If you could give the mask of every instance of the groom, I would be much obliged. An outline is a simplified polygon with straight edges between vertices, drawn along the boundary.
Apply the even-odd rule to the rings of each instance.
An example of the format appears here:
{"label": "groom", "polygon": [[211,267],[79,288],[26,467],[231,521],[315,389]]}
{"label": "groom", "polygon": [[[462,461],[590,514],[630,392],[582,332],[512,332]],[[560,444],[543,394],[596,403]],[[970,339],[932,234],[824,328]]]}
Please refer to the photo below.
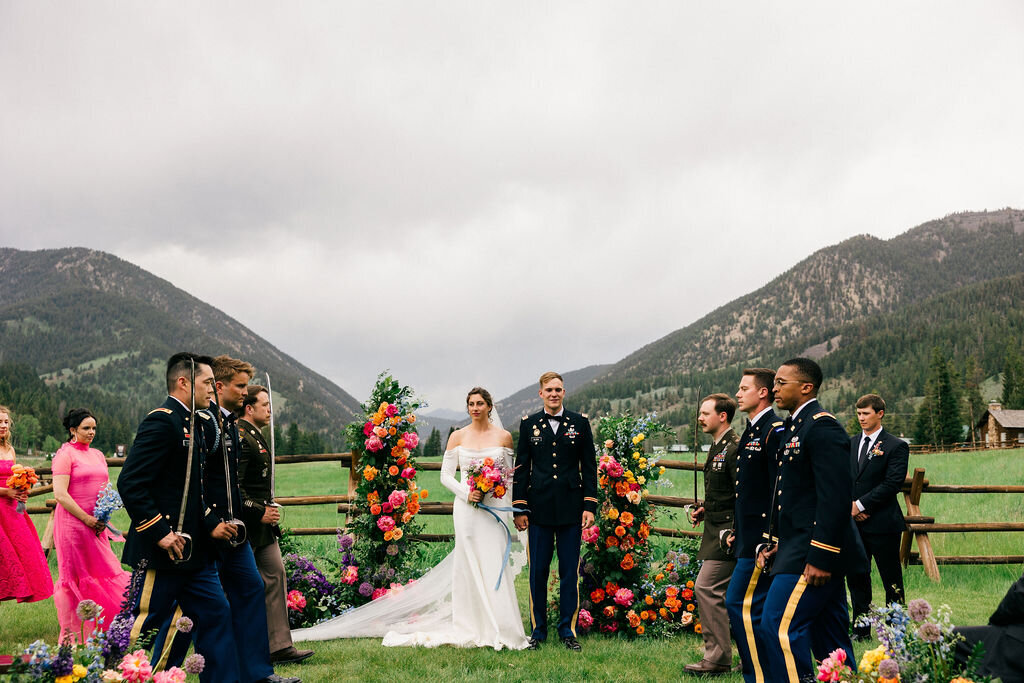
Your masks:
{"label": "groom", "polygon": [[565,410],[562,405],[565,393],[562,377],[553,371],[540,376],[540,395],[545,409],[521,420],[513,487],[513,506],[526,511],[514,516],[515,527],[520,531],[528,529],[528,545],[531,623],[532,627],[529,649],[536,650],[547,637],[547,581],[554,548],[557,547],[560,582],[560,614],[558,634],[566,648],[578,652],[581,648],[576,638],[576,624],[579,607],[579,570],[581,530],[594,523],[597,500],[596,458],[591,427],[585,416]]}

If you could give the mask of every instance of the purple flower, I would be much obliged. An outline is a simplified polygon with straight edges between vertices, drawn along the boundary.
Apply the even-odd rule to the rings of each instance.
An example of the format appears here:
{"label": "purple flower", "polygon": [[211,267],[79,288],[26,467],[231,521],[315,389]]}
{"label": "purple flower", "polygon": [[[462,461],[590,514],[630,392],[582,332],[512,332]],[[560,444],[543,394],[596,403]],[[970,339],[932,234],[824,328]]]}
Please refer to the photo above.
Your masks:
{"label": "purple flower", "polygon": [[396,574],[396,570],[393,568],[389,568],[386,574],[389,579],[394,577]]}
{"label": "purple flower", "polygon": [[928,618],[932,611],[931,605],[924,599],[919,599],[910,600],[908,607],[908,614],[915,622],[921,622]]}
{"label": "purple flower", "polygon": [[360,585],[358,589],[359,594],[365,597],[370,597],[373,592],[373,586],[368,582],[363,581]]}
{"label": "purple flower", "polygon": [[926,622],[919,627],[917,634],[923,641],[930,643],[938,642],[942,636],[941,630],[937,624],[930,622]]}
{"label": "purple flower", "polygon": [[679,581],[679,576],[677,572],[673,571],[668,574],[668,578],[671,583],[675,583]]}
{"label": "purple flower", "polygon": [[343,534],[338,537],[339,546],[341,551],[347,551],[353,546],[354,542],[354,537],[349,534]]}
{"label": "purple flower", "polygon": [[62,645],[57,656],[52,660],[51,671],[54,677],[69,676],[72,672],[74,664],[71,645]]}
{"label": "purple flower", "polygon": [[200,654],[192,654],[185,659],[182,666],[183,670],[187,673],[197,675],[203,671],[205,667],[205,658]]}
{"label": "purple flower", "polygon": [[878,666],[878,673],[880,677],[889,678],[895,678],[899,673],[899,665],[894,659],[883,659]]}
{"label": "purple flower", "polygon": [[76,609],[76,614],[80,621],[88,621],[98,618],[102,611],[102,607],[92,600],[86,599],[79,602]]}
{"label": "purple flower", "polygon": [[391,543],[386,548],[386,553],[390,556],[394,556],[398,554],[399,550],[398,545]]}
{"label": "purple flower", "polygon": [[190,633],[193,627],[193,622],[188,616],[183,616],[176,620],[174,625],[177,630],[182,633]]}

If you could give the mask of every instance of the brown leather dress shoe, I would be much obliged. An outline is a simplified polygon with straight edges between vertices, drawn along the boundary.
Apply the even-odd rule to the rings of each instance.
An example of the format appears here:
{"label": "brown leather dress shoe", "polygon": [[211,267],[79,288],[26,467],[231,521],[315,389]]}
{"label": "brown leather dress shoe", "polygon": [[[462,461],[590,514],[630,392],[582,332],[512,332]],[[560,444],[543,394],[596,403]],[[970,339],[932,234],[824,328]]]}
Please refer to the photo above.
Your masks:
{"label": "brown leather dress shoe", "polygon": [[731,665],[719,665],[702,659],[700,662],[684,666],[684,670],[687,674],[709,676],[725,674],[731,672]]}
{"label": "brown leather dress shoe", "polygon": [[271,654],[270,659],[272,664],[296,663],[304,661],[315,653],[311,650],[299,650],[292,646],[279,650]]}

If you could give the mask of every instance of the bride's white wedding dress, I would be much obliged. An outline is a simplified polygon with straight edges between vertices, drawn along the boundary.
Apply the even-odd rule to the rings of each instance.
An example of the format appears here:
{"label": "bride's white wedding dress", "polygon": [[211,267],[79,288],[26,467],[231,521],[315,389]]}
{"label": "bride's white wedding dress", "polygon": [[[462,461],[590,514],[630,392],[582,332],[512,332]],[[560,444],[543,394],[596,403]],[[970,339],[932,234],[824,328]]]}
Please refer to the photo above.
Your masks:
{"label": "bride's white wedding dress", "polygon": [[[463,472],[470,463],[488,457],[505,459],[510,469],[514,464],[513,450],[499,446],[475,450],[459,446],[444,453],[440,482],[456,495],[453,507],[455,546],[451,553],[414,583],[398,591],[312,627],[291,632],[294,641],[360,637],[383,637],[384,646],[440,645],[525,649],[528,644],[514,587],[517,561],[505,562],[506,534],[492,514],[468,503],[468,484],[455,478],[457,464]],[[487,506],[508,507],[512,504],[510,485],[504,498],[497,499],[488,493],[483,502]],[[511,529],[511,512],[496,512]],[[494,589],[500,575],[500,587]]]}

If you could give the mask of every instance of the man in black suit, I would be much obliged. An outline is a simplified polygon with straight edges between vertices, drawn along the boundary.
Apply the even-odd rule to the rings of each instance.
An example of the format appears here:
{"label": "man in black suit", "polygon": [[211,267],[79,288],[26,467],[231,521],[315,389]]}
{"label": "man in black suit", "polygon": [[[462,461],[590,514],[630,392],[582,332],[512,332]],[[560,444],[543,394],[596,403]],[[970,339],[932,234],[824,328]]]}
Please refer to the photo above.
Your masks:
{"label": "man in black suit", "polygon": [[[905,601],[902,571],[899,555],[901,536],[906,526],[897,497],[908,470],[909,448],[906,442],[886,431],[881,424],[885,409],[885,401],[877,394],[866,394],[857,401],[855,410],[863,433],[850,439],[850,461],[854,484],[851,512],[868,556],[874,558],[885,592],[886,604]],[[852,618],[854,639],[869,638],[870,627],[856,625],[857,618],[869,611],[872,595],[870,572],[849,574],[847,580],[850,591],[853,610]]]}
{"label": "man in black suit", "polygon": [[958,627],[954,630],[965,638],[957,643],[956,660],[965,665],[976,644],[980,642],[984,645],[985,653],[981,660],[977,673],[983,675],[998,677],[1005,683],[1024,683],[1024,662],[1019,654],[1024,651],[1024,574],[1011,587],[991,617],[987,626],[976,626]]}
{"label": "man in black suit", "polygon": [[531,625],[530,649],[535,649],[547,638],[547,581],[554,548],[557,547],[560,582],[560,616],[558,634],[566,648],[577,652],[581,649],[576,637],[576,621],[579,603],[578,589],[581,530],[594,523],[597,504],[597,471],[592,429],[586,416],[566,410],[562,406],[565,393],[562,377],[553,371],[540,376],[540,395],[545,409],[521,420],[513,485],[513,506],[526,511],[515,513],[514,524],[521,531],[528,528],[528,547]]}
{"label": "man in black suit", "polygon": [[833,415],[823,410],[816,398],[823,379],[820,367],[812,359],[796,358],[784,362],[775,373],[775,400],[780,408],[791,412],[785,423],[777,462],[779,473],[775,489],[778,545],[759,550],[757,562],[761,568],[768,566],[773,577],[764,605],[760,632],[768,655],[767,680],[802,680],[815,675],[814,657],[821,659],[837,648],[845,648],[848,661],[856,662],[848,631],[848,614],[843,575],[850,571],[862,571],[867,562],[849,512],[852,499],[852,477],[849,465],[849,437]]}

